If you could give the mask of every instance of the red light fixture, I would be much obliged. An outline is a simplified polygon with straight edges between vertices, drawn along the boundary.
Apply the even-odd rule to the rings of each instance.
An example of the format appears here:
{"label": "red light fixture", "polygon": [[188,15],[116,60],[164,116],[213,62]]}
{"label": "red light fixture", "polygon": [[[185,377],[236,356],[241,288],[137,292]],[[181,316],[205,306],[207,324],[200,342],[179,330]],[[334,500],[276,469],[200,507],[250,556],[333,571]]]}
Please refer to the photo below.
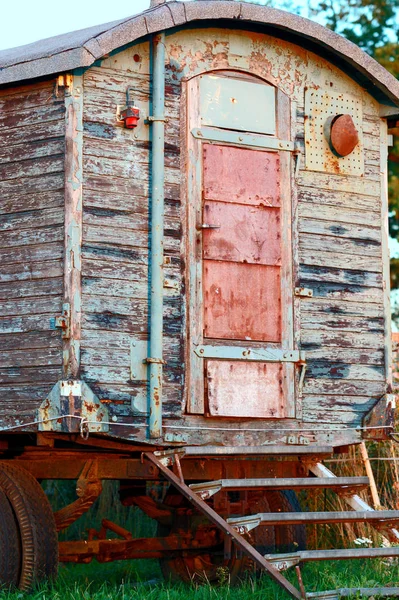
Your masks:
{"label": "red light fixture", "polygon": [[133,129],[137,127],[140,116],[140,112],[139,108],[134,105],[134,101],[131,95],[133,88],[129,86],[126,91],[126,105],[120,113],[120,119],[124,121],[125,128],[129,129]]}

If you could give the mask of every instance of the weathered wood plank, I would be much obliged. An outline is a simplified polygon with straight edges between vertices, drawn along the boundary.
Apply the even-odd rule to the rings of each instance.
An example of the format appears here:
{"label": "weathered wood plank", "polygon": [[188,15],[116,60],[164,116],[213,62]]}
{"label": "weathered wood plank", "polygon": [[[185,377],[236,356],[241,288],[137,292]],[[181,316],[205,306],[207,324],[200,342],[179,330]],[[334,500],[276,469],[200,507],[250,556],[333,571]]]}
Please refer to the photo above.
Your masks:
{"label": "weathered wood plank", "polygon": [[381,274],[382,262],[382,258],[359,255],[355,255],[322,251],[318,251],[308,250],[300,247],[299,256],[300,263],[306,265],[327,267],[338,269],[369,271]]}
{"label": "weathered wood plank", "polygon": [[45,174],[35,177],[27,178],[23,177],[16,179],[12,179],[4,181],[0,181],[0,192],[2,199],[7,201],[14,198],[18,194],[25,195],[28,189],[33,194],[44,192],[63,190],[64,188],[64,181],[63,168],[62,171],[58,173]]}
{"label": "weathered wood plank", "polygon": [[[111,223],[107,226],[99,224],[98,226],[90,225],[85,224],[83,228],[85,243],[98,246],[102,244],[113,245],[116,247],[121,246],[130,246],[137,249],[148,248],[149,244],[149,237],[148,232],[126,228],[113,227]],[[166,251],[178,253],[180,250],[180,239],[177,232],[167,229],[167,224],[165,219],[165,234],[164,246]]]}
{"label": "weathered wood plank", "polygon": [[35,298],[31,297],[26,299],[24,298],[15,299],[8,301],[0,301],[0,315],[3,317],[9,316],[28,315],[32,313],[37,315],[50,313],[53,312],[54,314],[61,310],[61,298],[58,296],[40,296]]}
{"label": "weathered wood plank", "polygon": [[332,268],[327,266],[300,265],[300,277],[301,281],[313,282],[317,282],[363,286],[370,288],[374,287],[382,289],[382,275],[381,273]]}
{"label": "weathered wood plank", "polygon": [[363,416],[363,412],[350,410],[346,411],[342,411],[331,409],[321,409],[309,407],[303,407],[303,423],[325,423],[345,426],[356,427],[361,425]]}
{"label": "weathered wood plank", "polygon": [[23,178],[22,177],[31,179],[31,178],[45,174],[49,174],[62,172],[64,167],[64,160],[63,153],[55,156],[47,156],[19,162],[10,162],[0,166],[0,176],[3,187],[7,181]]}
{"label": "weathered wood plank", "polygon": [[317,209],[321,206],[332,206],[349,210],[355,210],[373,212],[377,214],[380,220],[380,199],[370,196],[366,196],[359,193],[348,193],[336,191],[335,189],[330,190],[313,188],[312,187],[300,186],[298,190],[298,198],[301,203],[309,203],[313,205],[317,205]]}
{"label": "weathered wood plank", "polygon": [[23,246],[15,248],[0,248],[0,264],[13,263],[22,263],[44,261],[56,261],[63,257],[63,247],[58,243],[52,243],[48,244],[44,244],[31,246]]}
{"label": "weathered wood plank", "polygon": [[42,192],[31,195],[16,195],[6,200],[2,200],[0,207],[0,215],[4,214],[8,214],[28,211],[61,208],[64,203],[64,197],[63,192],[59,190],[60,191]]}
{"label": "weathered wood plank", "polygon": [[[137,180],[109,177],[99,175],[84,173],[85,194],[89,190],[99,192],[105,195],[110,192],[116,194],[122,194],[126,196],[135,196],[148,198],[149,194],[149,184],[148,180]],[[165,199],[179,199],[180,189],[178,184],[165,181]]]}
{"label": "weathered wood plank", "polygon": [[7,334],[0,336],[0,350],[3,352],[21,349],[27,350],[28,349],[36,349],[57,348],[62,352],[62,342],[61,335],[59,330],[45,332],[31,331],[23,333],[14,333],[11,335]]}
{"label": "weathered wood plank", "polygon": [[[368,196],[372,196],[378,198],[378,203],[380,200],[380,182],[374,181],[365,181],[363,178],[338,175],[327,174],[301,170],[299,174],[297,182],[299,186],[310,187],[325,190],[334,189],[335,193],[340,192],[356,193]],[[370,147],[371,150],[378,150],[379,144],[373,138]]]}
{"label": "weathered wood plank", "polygon": [[[315,234],[321,236],[328,236],[328,240],[334,242],[334,238],[344,239],[348,238],[353,240],[353,243],[357,243],[361,246],[373,246],[378,249],[381,244],[381,230],[378,224],[380,218],[376,216],[376,226],[368,226],[345,223],[345,224],[335,222],[304,218],[299,221],[299,229],[302,239],[307,234]],[[367,216],[370,217],[370,212]],[[374,223],[375,221],[368,221]]]}
{"label": "weathered wood plank", "polygon": [[372,380],[368,381],[363,379],[355,380],[339,379],[305,378],[304,389],[304,395],[310,394],[323,395],[327,394],[350,396],[363,396],[368,395],[373,396],[376,398],[381,397],[385,392],[385,381],[381,380]]}
{"label": "weathered wood plank", "polygon": [[148,274],[146,263],[147,257],[137,253],[137,260],[135,260],[135,264],[130,264],[127,262],[121,265],[121,261],[114,260],[112,254],[105,260],[99,259],[95,259],[95,254],[91,254],[89,258],[86,252],[83,256],[83,272],[86,277],[91,277],[109,279],[114,279],[122,281],[136,281],[147,278]]}
{"label": "weathered wood plank", "polygon": [[320,348],[321,349],[332,346],[343,348],[357,348],[362,350],[367,349],[381,349],[383,346],[383,333],[368,333],[356,331],[342,331],[310,329],[302,328],[301,333],[301,347],[306,350],[313,348],[314,349]]}
{"label": "weathered wood plank", "polygon": [[[139,278],[133,281],[123,281],[119,279],[112,279],[100,277],[93,277],[87,278],[83,278],[82,286],[85,294],[90,295],[102,295],[112,297],[123,297],[141,299],[148,299],[149,290],[148,289],[148,279],[144,278]],[[167,269],[165,272],[165,279],[177,287],[164,287],[164,294],[165,298],[179,296],[180,292],[181,282],[180,274],[173,270]]]}
{"label": "weathered wood plank", "polygon": [[36,123],[34,127],[27,125],[20,127],[8,129],[0,129],[0,145],[4,147],[9,147],[11,148],[18,145],[41,140],[47,140],[58,137],[63,136],[65,129],[64,119],[59,118],[55,120],[41,123]]}
{"label": "weathered wood plank", "polygon": [[[84,149],[84,155],[99,158],[119,160],[123,156],[123,160],[139,163],[144,165],[149,163],[151,147],[151,142],[135,140],[133,137],[120,139],[117,135],[112,141],[95,138],[86,138]],[[179,150],[179,146],[170,144],[170,138],[165,145],[165,166],[171,168],[179,169],[180,165]]]}
{"label": "weathered wood plank", "polygon": [[[50,329],[50,320],[55,316],[54,312],[46,314],[27,314],[20,316],[0,317],[0,334],[4,334],[23,333],[31,331],[35,331],[48,332]],[[59,300],[60,305],[56,313],[59,313],[61,306],[61,297]]]}
{"label": "weathered wood plank", "polygon": [[371,318],[379,317],[384,318],[383,306],[377,303],[361,304],[357,302],[350,302],[346,301],[341,298],[337,299],[323,298],[319,298],[313,295],[313,298],[305,298],[301,303],[301,314],[310,313],[323,313],[329,316],[334,315],[350,315]]}
{"label": "weathered wood plank", "polygon": [[[83,295],[83,304],[86,308],[82,318],[82,328],[115,331],[123,331],[131,333],[143,334],[147,332],[148,328],[148,301],[139,299],[115,299],[115,297],[91,296]],[[164,335],[176,335],[181,333],[181,328],[180,299],[176,298],[165,298],[164,309]]]}
{"label": "weathered wood plank", "polygon": [[37,124],[62,119],[66,110],[63,103],[54,103],[53,103],[42,106],[31,107],[8,113],[0,113],[0,128],[18,128],[28,124],[31,127]]}
{"label": "weathered wood plank", "polygon": [[308,251],[312,252],[325,251],[329,253],[339,253],[348,254],[352,256],[360,255],[380,258],[382,257],[381,243],[368,240],[341,238],[340,236],[328,235],[324,235],[319,232],[315,233],[302,233],[299,238],[299,249],[304,253]]}
{"label": "weathered wood plank", "polygon": [[[115,178],[132,179],[139,181],[148,182],[150,169],[148,164],[127,161],[121,158],[117,159],[107,158],[98,158],[94,156],[90,156],[84,155],[83,166],[85,173],[89,176],[90,174],[111,177]],[[180,169],[177,168],[165,167],[165,181],[179,185],[181,177]]]}
{"label": "weathered wood plank", "polygon": [[[344,223],[343,228],[349,228],[349,224],[360,225],[368,227],[380,227],[381,223],[381,219],[375,215],[375,213],[367,211],[360,211],[349,208],[338,207],[329,205],[321,205],[317,207],[317,213],[313,204],[304,202],[299,204],[299,214],[301,219],[307,219],[314,220],[317,216],[317,220],[333,221],[335,223]],[[355,235],[351,237],[358,237]]]}
{"label": "weathered wood plank", "polygon": [[303,400],[303,406],[307,408],[307,410],[316,409],[320,411],[326,410],[362,412],[369,410],[376,403],[376,398],[368,395],[363,396],[351,395],[345,396],[339,395],[328,394],[324,395],[304,395]]}
{"label": "weathered wood plank", "polygon": [[[8,248],[16,246],[23,246],[48,243],[57,242],[62,242],[63,238],[63,226],[58,226],[56,227],[41,227],[37,229],[16,229],[16,231],[0,232],[0,248]],[[62,214],[60,218],[64,218]],[[34,222],[32,224],[34,227]]]}
{"label": "weathered wood plank", "polygon": [[18,262],[15,264],[2,264],[0,272],[0,282],[8,282],[34,280],[48,278],[62,277],[63,273],[63,265],[61,260],[53,258],[55,260],[35,262]]}
{"label": "weathered wood plank", "polygon": [[62,348],[58,347],[54,348],[35,348],[34,351],[31,349],[14,349],[11,351],[7,350],[7,351],[0,350],[0,363],[2,369],[18,367],[25,367],[28,365],[30,368],[35,367],[58,366],[62,365]]}
{"label": "weathered wood plank", "polygon": [[55,209],[26,211],[22,213],[18,213],[7,215],[0,215],[0,231],[28,229],[63,224],[64,219],[63,210],[59,208]]}
{"label": "weathered wood plank", "polygon": [[9,412],[15,417],[16,414],[21,414],[21,409],[28,410],[36,410],[38,406],[46,397],[51,390],[53,382],[50,383],[25,385],[19,385],[17,382],[10,386],[4,385],[0,386],[1,409],[2,414]]}
{"label": "weathered wood plank", "polygon": [[353,348],[330,347],[326,346],[324,347],[306,349],[306,359],[310,361],[325,361],[331,363],[362,364],[365,365],[378,365],[383,367],[384,363],[384,354],[382,349],[378,348],[373,349],[369,348],[361,349]]}
{"label": "weathered wood plank", "polygon": [[0,164],[3,165],[14,162],[25,161],[63,154],[65,144],[63,138],[61,137],[54,139],[48,139],[16,145],[0,146]]}
{"label": "weathered wood plank", "polygon": [[23,298],[39,296],[49,296],[53,295],[57,296],[62,294],[62,281],[61,277],[51,278],[40,279],[24,280],[18,283],[14,282],[0,283],[0,300],[8,300],[12,298]]}
{"label": "weathered wood plank", "polygon": [[379,333],[384,331],[384,317],[371,317],[335,314],[326,315],[324,312],[317,313],[313,312],[303,312],[301,315],[301,322],[303,329],[321,331],[337,330],[344,331]]}
{"label": "weathered wood plank", "polygon": [[307,360],[307,376],[310,379],[337,379],[371,381],[385,381],[384,367],[376,365],[353,364],[337,363],[331,363],[319,361]]}
{"label": "weathered wood plank", "polygon": [[0,384],[14,384],[12,383],[20,384],[24,383],[29,384],[42,384],[45,382],[53,382],[53,386],[62,376],[62,371],[61,366],[45,366],[28,368],[26,367],[20,367],[0,368]]}
{"label": "weathered wood plank", "polygon": [[[346,284],[328,283],[330,282],[325,283],[310,281],[309,285],[304,278],[301,282],[301,286],[306,287],[311,287],[314,298],[319,298],[335,300],[345,302],[365,303],[374,303],[382,305],[383,290],[378,288],[372,287],[371,288]],[[306,301],[302,303],[304,307],[307,305]]]}
{"label": "weathered wood plank", "polygon": [[14,94],[0,94],[0,111],[4,113],[15,113],[29,108],[40,107],[56,103],[62,103],[63,97],[57,100],[55,96],[55,80],[42,87],[37,87],[33,85],[31,89],[20,90],[20,91],[14,88]]}

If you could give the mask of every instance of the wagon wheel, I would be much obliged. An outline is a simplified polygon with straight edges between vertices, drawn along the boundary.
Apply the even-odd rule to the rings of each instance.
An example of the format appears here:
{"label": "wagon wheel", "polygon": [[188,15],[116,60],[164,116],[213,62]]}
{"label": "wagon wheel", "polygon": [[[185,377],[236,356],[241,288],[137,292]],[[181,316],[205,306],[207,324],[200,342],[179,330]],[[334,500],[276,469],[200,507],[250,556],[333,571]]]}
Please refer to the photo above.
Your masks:
{"label": "wagon wheel", "polygon": [[22,590],[29,590],[34,583],[46,578],[56,578],[58,563],[58,542],[56,528],[53,513],[48,499],[37,480],[24,469],[4,463],[0,463],[0,488],[8,499],[14,513],[19,532],[21,555],[17,585]]}
{"label": "wagon wheel", "polygon": [[18,585],[21,557],[20,542],[17,524],[10,504],[4,493],[0,490],[0,585],[13,587]]}
{"label": "wagon wheel", "polygon": [[[205,528],[216,530],[221,544],[208,552],[172,558],[160,558],[160,566],[165,579],[180,580],[187,582],[214,582],[221,581],[227,575],[232,584],[244,576],[246,572],[252,568],[252,562],[246,555],[239,553],[234,545],[232,547],[231,558],[224,559],[223,534],[217,529],[182,496],[170,489],[163,503],[175,509],[175,515],[172,526],[158,525],[158,535],[163,537],[174,533],[190,531],[194,536]],[[229,509],[223,514],[224,518],[238,516],[244,512],[236,512],[234,505],[245,505],[247,514],[258,512],[269,512],[269,507],[266,497],[243,492],[237,493],[222,493],[226,496],[236,496],[236,502],[228,503]],[[266,526],[257,528],[251,535],[251,543],[264,552],[272,552],[274,548],[274,527]]]}

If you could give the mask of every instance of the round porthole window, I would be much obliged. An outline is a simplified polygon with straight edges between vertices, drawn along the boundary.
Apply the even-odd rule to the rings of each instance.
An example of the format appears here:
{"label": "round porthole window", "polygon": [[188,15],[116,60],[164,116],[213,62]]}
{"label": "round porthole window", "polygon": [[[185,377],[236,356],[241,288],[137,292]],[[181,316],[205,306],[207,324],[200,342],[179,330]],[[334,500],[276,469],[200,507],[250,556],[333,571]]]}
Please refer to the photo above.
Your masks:
{"label": "round porthole window", "polygon": [[343,157],[348,156],[356,147],[359,141],[359,137],[358,132],[352,118],[349,114],[342,114],[334,117],[331,122],[330,133],[330,143],[333,150],[338,156]]}

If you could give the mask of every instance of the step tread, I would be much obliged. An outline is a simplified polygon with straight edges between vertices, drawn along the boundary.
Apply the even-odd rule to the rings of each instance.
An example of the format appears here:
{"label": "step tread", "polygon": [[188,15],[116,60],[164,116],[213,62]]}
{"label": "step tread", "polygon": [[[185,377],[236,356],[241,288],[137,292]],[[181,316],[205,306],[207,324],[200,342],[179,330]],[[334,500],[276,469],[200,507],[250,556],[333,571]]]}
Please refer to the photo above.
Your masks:
{"label": "step tread", "polygon": [[338,588],[340,589],[321,592],[310,592],[306,594],[307,600],[317,599],[318,600],[339,600],[343,598],[355,596],[356,597],[360,596],[373,597],[386,597],[399,596],[399,587],[381,587],[365,588],[360,587],[356,588]]}
{"label": "step tread", "polygon": [[266,554],[265,559],[272,563],[281,563],[290,561],[303,562],[322,560],[338,560],[363,558],[386,557],[395,557],[399,556],[399,547],[382,548],[359,548],[343,549],[321,550],[297,551],[297,552],[281,554]]}
{"label": "step tread", "polygon": [[193,484],[189,486],[193,491],[199,491],[203,489],[208,489],[217,488],[224,489],[259,488],[284,489],[300,489],[326,487],[332,488],[345,487],[350,487],[363,488],[369,485],[369,477],[339,477],[329,478],[309,477],[299,478],[273,478],[251,479],[223,479]]}
{"label": "step tread", "polygon": [[289,524],[343,522],[395,522],[399,522],[399,510],[387,510],[377,511],[371,510],[369,511],[356,511],[292,512],[262,513],[240,517],[228,518],[227,521],[230,525],[238,524],[244,526],[257,520],[264,525],[282,523],[285,525]]}

